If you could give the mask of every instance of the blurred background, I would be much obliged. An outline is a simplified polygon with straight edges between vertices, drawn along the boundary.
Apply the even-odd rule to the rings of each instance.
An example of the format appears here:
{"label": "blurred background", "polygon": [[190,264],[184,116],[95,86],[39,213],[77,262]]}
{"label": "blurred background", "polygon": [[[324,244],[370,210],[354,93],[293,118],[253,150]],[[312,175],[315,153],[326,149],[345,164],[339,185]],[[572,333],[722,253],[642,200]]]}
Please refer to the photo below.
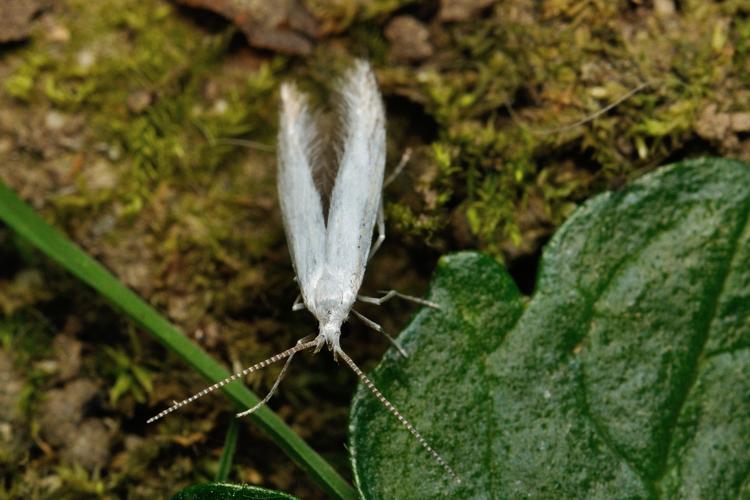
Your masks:
{"label": "blurred background", "polygon": [[[532,293],[541,246],[574,208],[597,192],[617,188],[660,165],[696,156],[724,156],[750,161],[750,7],[746,0],[465,0],[421,1],[399,0],[0,0],[0,178],[51,222],[228,367],[239,368],[283,350],[316,327],[308,312],[290,313],[297,291],[283,233],[275,186],[275,139],[280,81],[295,79],[328,116],[335,107],[334,78],[358,56],[372,61],[387,106],[389,172],[409,147],[413,158],[385,193],[388,239],[369,267],[363,290],[370,295],[386,287],[422,296],[439,255],[462,249],[478,249],[505,263],[524,292]],[[223,396],[209,397],[148,427],[145,418],[204,387],[204,380],[83,285],[0,224],[0,498],[160,498],[215,475],[232,408]],[[354,376],[325,354],[299,356],[270,407],[347,478],[351,477],[346,449],[347,411],[355,385]],[[244,421],[231,479],[286,491],[304,498],[323,498],[323,493],[259,429]],[[389,344],[356,321],[345,327],[342,345],[363,368],[372,369]],[[416,308],[395,300],[382,307],[361,310],[394,334],[404,327]],[[264,395],[282,367],[275,366],[248,379],[249,388]]]}

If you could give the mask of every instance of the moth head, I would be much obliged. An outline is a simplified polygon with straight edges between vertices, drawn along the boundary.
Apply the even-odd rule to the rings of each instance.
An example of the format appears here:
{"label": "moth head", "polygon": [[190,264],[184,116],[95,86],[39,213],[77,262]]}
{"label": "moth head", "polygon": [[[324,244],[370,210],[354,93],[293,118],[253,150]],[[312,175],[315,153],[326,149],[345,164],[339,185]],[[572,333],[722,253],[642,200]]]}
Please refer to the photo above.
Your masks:
{"label": "moth head", "polygon": [[[323,340],[328,347],[335,355],[340,348],[339,340],[341,333],[341,325],[343,321],[333,321],[320,322],[318,338]],[[322,346],[322,341],[320,345]]]}

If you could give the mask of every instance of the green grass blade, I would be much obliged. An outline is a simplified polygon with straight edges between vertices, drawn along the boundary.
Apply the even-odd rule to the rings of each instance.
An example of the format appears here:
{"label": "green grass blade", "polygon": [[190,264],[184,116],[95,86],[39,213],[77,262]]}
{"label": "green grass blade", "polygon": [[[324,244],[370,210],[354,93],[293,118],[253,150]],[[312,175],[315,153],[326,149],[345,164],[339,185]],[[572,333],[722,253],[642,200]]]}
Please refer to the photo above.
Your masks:
{"label": "green grass blade", "polygon": [[[186,337],[173,325],[117,279],[99,263],[88,255],[60,232],[48,224],[10,189],[0,181],[0,219],[51,259],[93,288],[125,314],[212,383],[225,378],[230,374],[202,349]],[[251,416],[255,423],[326,491],[335,498],[356,499],[355,491],[329,464],[298,436],[274,413],[264,406]],[[239,381],[225,385],[222,389],[240,409],[252,407],[260,400]]]}
{"label": "green grass blade", "polygon": [[236,449],[239,427],[238,422],[238,418],[232,418],[226,435],[218,470],[216,476],[215,482],[222,483],[227,481],[230,473],[234,456]]}

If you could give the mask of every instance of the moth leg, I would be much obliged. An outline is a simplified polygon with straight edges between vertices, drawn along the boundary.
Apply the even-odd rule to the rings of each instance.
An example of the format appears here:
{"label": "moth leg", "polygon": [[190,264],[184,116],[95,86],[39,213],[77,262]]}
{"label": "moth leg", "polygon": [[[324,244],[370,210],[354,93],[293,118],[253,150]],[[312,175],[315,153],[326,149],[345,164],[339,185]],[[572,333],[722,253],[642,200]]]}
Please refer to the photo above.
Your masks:
{"label": "moth leg", "polygon": [[390,175],[384,180],[383,184],[383,188],[385,188],[394,181],[403,170],[409,161],[411,157],[412,153],[411,148],[406,148],[399,162]]}
{"label": "moth leg", "polygon": [[[261,401],[251,408],[242,412],[236,414],[236,417],[240,418],[251,414],[258,410],[263,405],[267,403],[276,392],[288,369],[294,355],[292,353],[287,359],[268,394]],[[311,340],[312,336],[307,336],[297,342],[297,345],[304,343]]]}
{"label": "moth leg", "polygon": [[292,310],[293,312],[301,310],[305,308],[306,307],[303,301],[302,302],[302,297],[301,293],[299,294],[298,294],[292,306]]}
{"label": "moth leg", "polygon": [[436,309],[440,309],[440,306],[436,303],[414,296],[403,294],[395,290],[386,291],[382,290],[379,292],[385,294],[380,298],[358,295],[358,300],[362,302],[369,303],[377,305],[381,305],[391,299],[396,297],[429,307]]}
{"label": "moth leg", "polygon": [[386,336],[388,339],[404,358],[408,357],[406,352],[397,340],[396,340],[382,328],[383,327],[371,320],[355,310],[352,309],[352,311],[358,319],[359,319],[366,325],[376,331]]}
{"label": "moth leg", "polygon": [[236,414],[236,417],[239,418],[252,414],[256,411],[262,406],[267,403],[276,392],[281,381],[284,377],[294,355],[290,355],[287,359],[285,363],[275,381],[271,389],[265,397],[261,401],[251,408],[242,412]]}
{"label": "moth leg", "polygon": [[379,206],[377,219],[376,224],[378,237],[371,248],[368,258],[368,262],[375,254],[382,244],[386,237],[385,230],[385,215],[384,211],[382,197],[381,202]]}
{"label": "moth leg", "polygon": [[[379,206],[376,224],[377,232],[377,237],[371,248],[368,258],[368,262],[376,253],[386,238],[385,221],[385,215],[383,203],[383,196],[381,196],[381,201]],[[399,162],[391,174],[383,181],[383,190],[398,177],[403,170],[410,159],[412,152],[410,148],[406,148]]]}

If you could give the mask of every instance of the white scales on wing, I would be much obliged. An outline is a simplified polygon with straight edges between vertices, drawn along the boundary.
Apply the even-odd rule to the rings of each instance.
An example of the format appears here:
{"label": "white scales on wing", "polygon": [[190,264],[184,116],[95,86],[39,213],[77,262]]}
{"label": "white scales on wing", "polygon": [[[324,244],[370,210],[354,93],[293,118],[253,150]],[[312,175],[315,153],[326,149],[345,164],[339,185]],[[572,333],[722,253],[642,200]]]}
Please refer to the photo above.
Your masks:
{"label": "white scales on wing", "polygon": [[373,74],[366,63],[359,61],[344,79],[341,88],[343,104],[342,117],[344,136],[339,168],[329,201],[328,220],[325,225],[320,195],[315,186],[310,162],[317,135],[305,97],[290,83],[281,88],[282,108],[279,141],[279,196],[286,233],[304,304],[320,323],[318,342],[325,342],[337,355],[341,327],[357,297],[362,281],[371,245],[372,235],[380,204],[385,164],[385,122],[383,106]]}

